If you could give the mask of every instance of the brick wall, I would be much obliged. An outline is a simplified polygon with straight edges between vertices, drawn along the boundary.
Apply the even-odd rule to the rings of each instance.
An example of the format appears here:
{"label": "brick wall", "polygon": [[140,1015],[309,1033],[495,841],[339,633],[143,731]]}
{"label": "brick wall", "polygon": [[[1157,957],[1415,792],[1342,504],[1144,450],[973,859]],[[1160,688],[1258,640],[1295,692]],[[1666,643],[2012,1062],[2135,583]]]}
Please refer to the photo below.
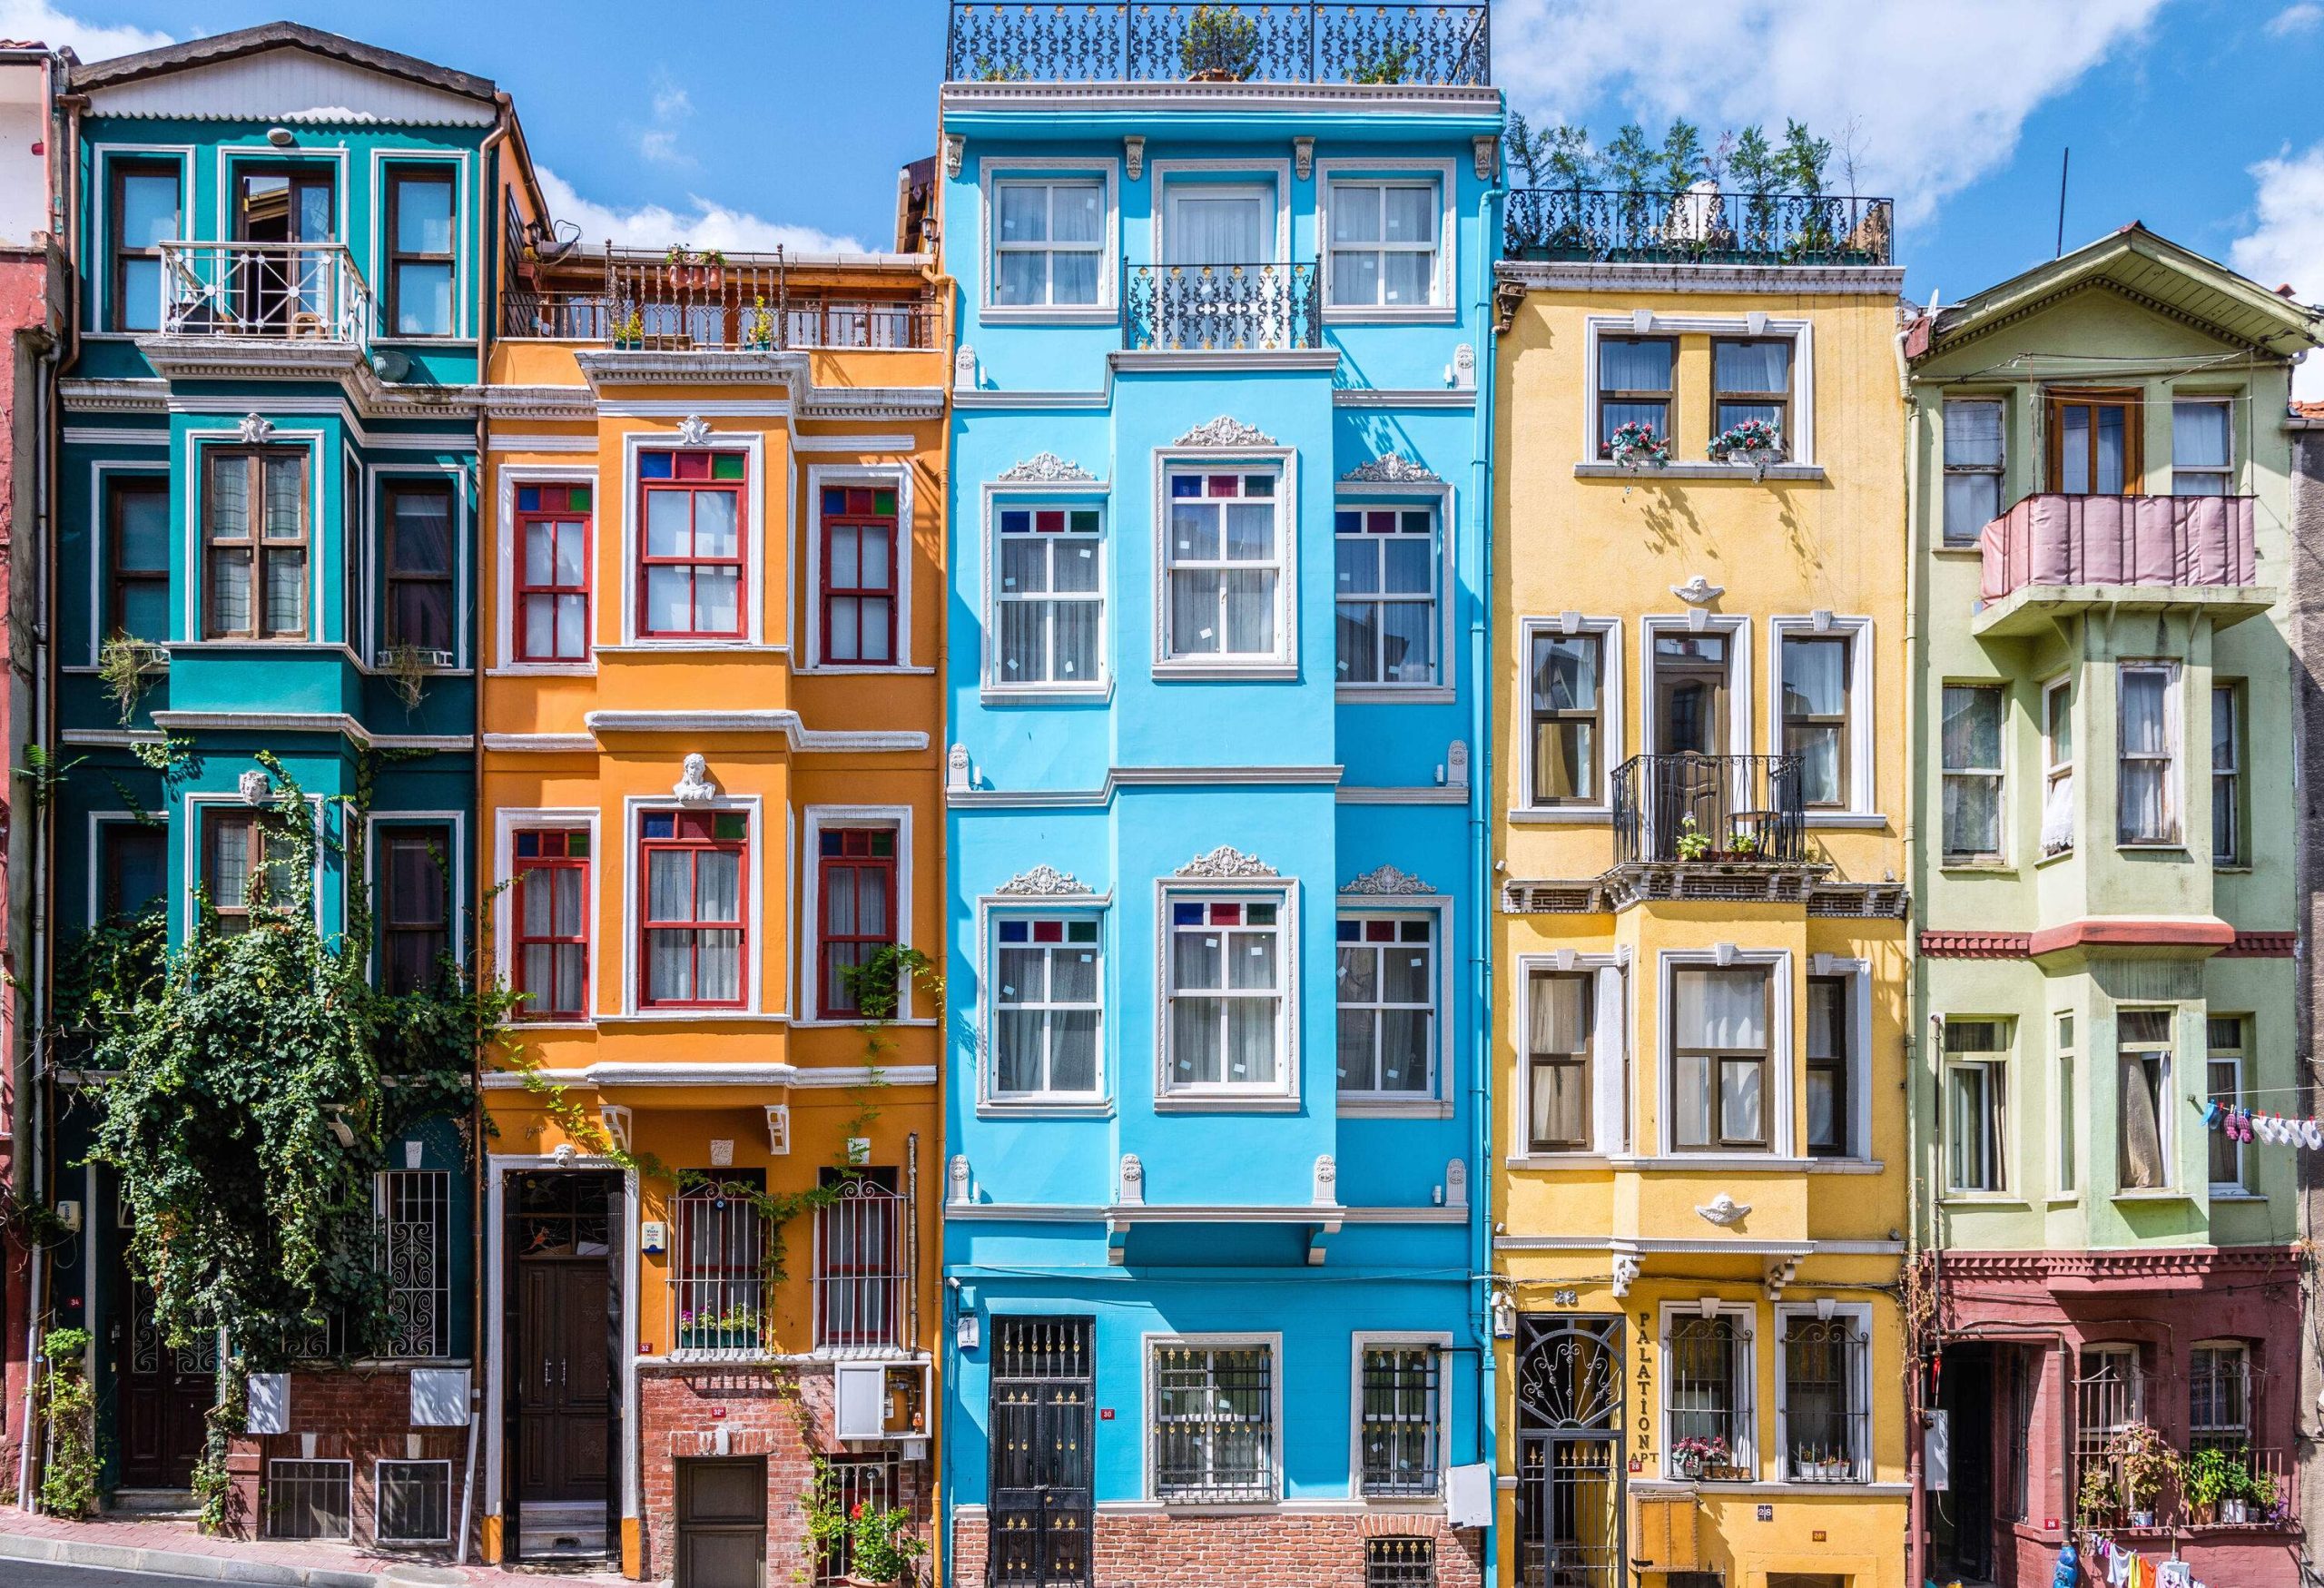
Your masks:
{"label": "brick wall", "polygon": [[[1476,1588],[1482,1580],[1482,1531],[1449,1529],[1441,1518],[1403,1514],[1339,1514],[1319,1516],[1100,1514],[1095,1517],[1094,1588],[1364,1588],[1365,1539],[1384,1536],[1433,1538],[1436,1544],[1436,1582],[1440,1588]],[[963,1513],[955,1518],[951,1582],[965,1588],[984,1583],[988,1557],[988,1519],[980,1513]]]}
{"label": "brick wall", "polygon": [[[237,1438],[231,1461],[235,1488],[232,1530],[238,1536],[262,1537],[267,1530],[263,1487],[271,1461],[308,1459],[351,1462],[353,1537],[360,1544],[376,1542],[376,1463],[380,1460],[442,1460],[451,1462],[450,1528],[458,1531],[461,1486],[468,1456],[468,1429],[456,1427],[414,1428],[410,1423],[409,1371],[400,1367],[369,1367],[336,1371],[294,1371],[290,1377],[288,1434]],[[315,1435],[310,1457],[304,1435]]]}
{"label": "brick wall", "polygon": [[[806,1533],[805,1503],[816,1455],[874,1455],[886,1446],[842,1446],[832,1435],[833,1379],[828,1367],[781,1368],[658,1364],[640,1366],[638,1389],[639,1451],[642,1463],[643,1576],[648,1580],[670,1576],[675,1566],[676,1461],[683,1458],[722,1455],[767,1457],[768,1510],[767,1583],[812,1583],[816,1562]],[[921,1534],[933,1547],[929,1463],[898,1462],[899,1499],[920,1519]]]}

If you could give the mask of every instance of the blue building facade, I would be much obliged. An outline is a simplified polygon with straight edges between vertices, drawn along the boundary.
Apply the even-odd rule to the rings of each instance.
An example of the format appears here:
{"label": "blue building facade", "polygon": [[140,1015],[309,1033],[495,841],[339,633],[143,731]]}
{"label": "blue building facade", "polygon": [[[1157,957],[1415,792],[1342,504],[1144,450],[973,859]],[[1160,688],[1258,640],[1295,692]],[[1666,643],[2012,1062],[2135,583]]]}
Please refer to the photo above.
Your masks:
{"label": "blue building facade", "polygon": [[[69,767],[54,799],[54,928],[66,977],[78,932],[158,909],[180,944],[203,890],[227,930],[281,865],[276,803],[288,778],[317,812],[316,900],[327,931],[345,929],[358,867],[369,901],[374,978],[399,991],[431,982],[442,955],[470,952],[476,806],[475,519],[480,380],[500,259],[507,101],[487,80],[281,23],[74,69],[78,330],[61,370],[54,624],[56,738]],[[389,1149],[373,1212],[391,1295],[392,1337],[373,1350],[319,1326],[281,1406],[255,1419],[238,1519],[260,1533],[327,1533],[376,1543],[449,1543],[443,1507],[464,1453],[473,1333],[472,1146],[465,1115],[418,1119]],[[167,1347],[122,1262],[127,1233],[109,1173],[84,1165],[96,1111],[68,1067],[53,1096],[56,1195],[83,1207],[80,1248],[53,1265],[58,1316],[91,1327],[106,1488],[168,1496],[186,1490],[213,1390],[214,1354]],[[322,1374],[355,1375],[365,1389],[316,1394]]]}
{"label": "blue building facade", "polygon": [[1489,1572],[1491,1392],[1484,1212],[1484,814],[1471,756],[1482,745],[1492,269],[1500,240],[1502,104],[1487,64],[1483,7],[1150,7],[1091,21],[1081,10],[955,5],[942,111],[941,226],[957,303],[950,479],[950,840],[946,1456],[951,1578],[1000,1583],[1481,1582]]}

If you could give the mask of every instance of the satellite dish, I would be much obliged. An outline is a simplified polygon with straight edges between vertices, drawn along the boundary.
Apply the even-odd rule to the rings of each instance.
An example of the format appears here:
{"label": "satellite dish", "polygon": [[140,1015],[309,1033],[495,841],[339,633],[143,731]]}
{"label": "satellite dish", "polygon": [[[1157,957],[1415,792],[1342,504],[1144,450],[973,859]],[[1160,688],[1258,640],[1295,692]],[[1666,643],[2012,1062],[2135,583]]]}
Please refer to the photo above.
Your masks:
{"label": "satellite dish", "polygon": [[409,377],[411,370],[411,360],[407,353],[392,350],[383,350],[374,353],[372,360],[375,370],[382,380],[390,382],[401,382]]}

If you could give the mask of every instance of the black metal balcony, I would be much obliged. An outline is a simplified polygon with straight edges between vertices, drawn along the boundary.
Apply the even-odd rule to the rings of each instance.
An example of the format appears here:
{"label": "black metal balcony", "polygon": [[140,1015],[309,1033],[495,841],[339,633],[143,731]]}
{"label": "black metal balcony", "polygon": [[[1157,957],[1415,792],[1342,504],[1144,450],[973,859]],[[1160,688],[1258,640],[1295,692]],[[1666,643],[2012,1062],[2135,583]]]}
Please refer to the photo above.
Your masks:
{"label": "black metal balcony", "polygon": [[1682,191],[1520,188],[1510,192],[1505,217],[1506,252],[1512,259],[1686,264],[1887,265],[1893,261],[1893,201],[1877,197],[1729,192],[1703,188]]}
{"label": "black metal balcony", "polygon": [[1485,85],[1491,82],[1489,5],[1322,3],[1318,0],[1278,0],[1275,3],[1211,0],[1171,4],[1002,0],[955,0],[950,7],[946,76],[950,83],[1089,82],[1338,83],[1364,84]]}
{"label": "black metal balcony", "polygon": [[1674,755],[1632,756],[1615,769],[1613,804],[1617,863],[1799,863],[1805,860],[1805,814],[1800,759],[1795,756]]}
{"label": "black metal balcony", "polygon": [[1127,271],[1125,345],[1132,350],[1206,352],[1311,350],[1321,342],[1320,283],[1314,263],[1233,264],[1134,266]]}

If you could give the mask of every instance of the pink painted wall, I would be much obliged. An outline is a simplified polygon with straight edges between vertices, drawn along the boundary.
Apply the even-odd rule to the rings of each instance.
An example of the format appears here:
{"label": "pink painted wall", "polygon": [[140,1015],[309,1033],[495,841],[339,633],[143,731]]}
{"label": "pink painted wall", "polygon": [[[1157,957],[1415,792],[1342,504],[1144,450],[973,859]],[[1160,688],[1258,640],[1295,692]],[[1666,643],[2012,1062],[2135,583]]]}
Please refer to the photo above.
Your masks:
{"label": "pink painted wall", "polygon": [[2025,585],[2249,586],[2255,582],[2254,503],[2247,497],[2076,496],[2044,494],[2025,498],[1981,531],[1982,597],[1995,601]]}

